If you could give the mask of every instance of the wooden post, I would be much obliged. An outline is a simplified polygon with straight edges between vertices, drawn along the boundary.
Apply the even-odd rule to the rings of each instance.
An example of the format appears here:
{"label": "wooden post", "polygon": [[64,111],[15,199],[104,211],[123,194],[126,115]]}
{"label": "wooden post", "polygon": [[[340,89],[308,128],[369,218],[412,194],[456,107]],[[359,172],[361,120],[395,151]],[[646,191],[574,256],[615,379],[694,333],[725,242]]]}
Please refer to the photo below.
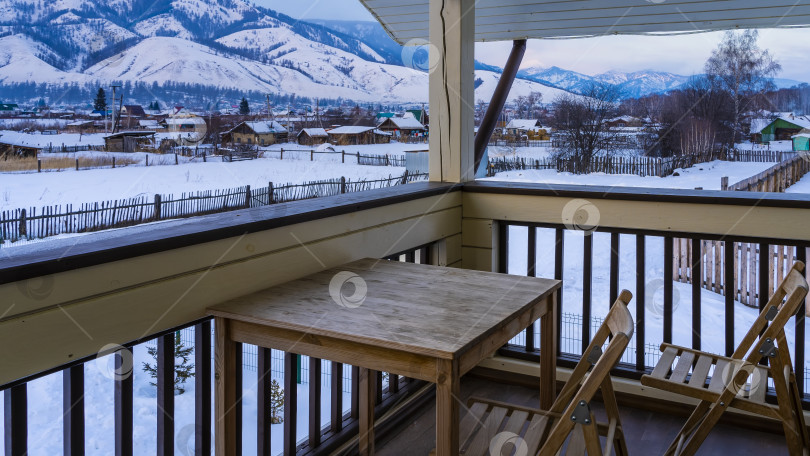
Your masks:
{"label": "wooden post", "polygon": [[27,235],[26,220],[26,209],[22,208],[20,212],[19,225],[19,233],[20,237],[23,237]]}
{"label": "wooden post", "polygon": [[341,155],[342,153],[342,163],[345,163],[345,150],[346,149],[342,150]]}
{"label": "wooden post", "polygon": [[269,182],[268,191],[268,204],[274,204],[274,187],[273,182]]}
{"label": "wooden post", "polygon": [[37,159],[37,169],[38,173],[41,172],[41,159]]}
{"label": "wooden post", "polygon": [[721,178],[721,190],[723,191],[727,191],[729,186],[729,177],[727,176],[725,176]]}
{"label": "wooden post", "polygon": [[282,147],[280,150],[280,160],[283,160],[283,156],[284,150]]}
{"label": "wooden post", "polygon": [[310,151],[311,159],[311,161],[314,161],[314,151],[312,148]]}
{"label": "wooden post", "polygon": [[357,163],[360,164],[360,155],[358,151],[357,154]]}
{"label": "wooden post", "polygon": [[161,218],[161,196],[160,194],[156,194],[154,200],[154,210],[155,220],[160,220]]}
{"label": "wooden post", "polygon": [[113,156],[112,159],[112,167],[114,170],[115,166],[115,156]]}
{"label": "wooden post", "polygon": [[146,165],[144,166],[148,167],[149,165],[149,157],[147,154],[146,157],[145,161]]}
{"label": "wooden post", "polygon": [[203,162],[207,162],[206,158],[206,154],[204,152],[202,156],[203,158]]}
{"label": "wooden post", "polygon": [[79,169],[79,160],[80,159],[76,158],[75,163],[75,168],[77,172]]}
{"label": "wooden post", "polygon": [[178,165],[179,163],[179,161],[177,153],[174,154],[175,160],[175,164]]}
{"label": "wooden post", "polygon": [[248,186],[246,186],[245,206],[246,208],[250,208],[251,198],[251,189],[249,184]]}
{"label": "wooden post", "polygon": [[341,184],[340,185],[340,192],[341,194],[345,194],[346,192],[346,179],[343,175],[340,180]]}

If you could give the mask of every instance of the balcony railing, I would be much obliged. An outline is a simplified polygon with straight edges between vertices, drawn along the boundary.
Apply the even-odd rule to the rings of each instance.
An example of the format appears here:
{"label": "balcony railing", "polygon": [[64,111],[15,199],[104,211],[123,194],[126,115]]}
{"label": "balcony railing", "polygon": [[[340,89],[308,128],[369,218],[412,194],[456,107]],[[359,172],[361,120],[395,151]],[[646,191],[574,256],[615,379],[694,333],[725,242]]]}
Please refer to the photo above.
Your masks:
{"label": "balcony railing", "polygon": [[[85,412],[85,365],[99,356],[112,364],[113,397],[108,399],[115,423],[109,437],[118,455],[131,454],[139,439],[132,375],[132,354],[155,348],[155,442],[160,454],[207,454],[212,445],[212,382],[211,321],[202,317],[206,306],[365,256],[556,278],[563,280],[558,331],[561,367],[573,364],[621,288],[633,290],[636,333],[615,374],[634,380],[655,365],[659,343],[672,342],[728,355],[758,310],[741,305],[739,290],[725,295],[721,284],[737,284],[743,271],[734,249],[723,247],[743,243],[755,245],[758,290],[768,290],[779,277],[774,261],[806,260],[810,200],[797,195],[604,189],[524,184],[477,183],[460,186],[421,183],[396,188],[277,206],[182,222],[170,222],[170,237],[133,228],[137,236],[71,245],[69,253],[58,251],[5,260],[0,291],[13,294],[27,281],[46,276],[51,283],[71,284],[54,295],[21,301],[26,313],[0,317],[3,361],[12,372],[27,372],[4,380],[5,455],[25,454],[32,438],[46,438],[29,426],[27,389],[30,381],[51,374],[62,375],[64,454],[84,454],[88,426],[98,426]],[[322,454],[350,444],[357,431],[357,375],[351,367],[243,345],[235,354],[241,359],[246,396],[240,404],[246,411],[256,407],[256,416],[244,415],[237,434],[246,436],[242,448],[278,449],[280,444],[286,454]],[[142,312],[157,318],[166,311],[163,306],[150,307],[150,299],[161,301],[189,296],[167,319],[168,324],[132,341],[89,356],[93,344],[62,331],[50,335],[44,316],[68,314],[79,304],[90,308],[88,324],[93,334],[111,325],[110,334],[140,334],[149,324],[136,317]],[[423,387],[417,382],[380,373],[376,412],[382,414],[395,405],[402,416],[402,403]],[[175,336],[188,346],[193,338],[193,375],[188,384],[194,400],[175,397]],[[498,352],[506,358],[538,361],[539,330],[535,324]],[[685,264],[674,245],[677,239],[699,252],[708,240],[721,253],[708,287],[699,254]],[[600,223],[573,223],[565,217],[566,206],[586,199],[601,211]],[[273,412],[268,395],[275,378],[285,391],[283,432],[272,439]],[[805,366],[806,344],[804,313],[799,314],[789,335],[798,372]],[[62,359],[63,344],[84,355],[66,364]],[[177,409],[194,409],[194,418],[187,423],[177,419]],[[793,255],[772,255],[770,246],[791,246]],[[121,284],[96,279],[100,265],[108,276],[121,278]],[[699,279],[687,284],[673,280],[679,276]],[[768,294],[760,292],[756,299],[761,305]],[[182,249],[183,255],[164,256]],[[11,324],[24,320],[25,328]],[[807,381],[798,383],[807,392]]]}

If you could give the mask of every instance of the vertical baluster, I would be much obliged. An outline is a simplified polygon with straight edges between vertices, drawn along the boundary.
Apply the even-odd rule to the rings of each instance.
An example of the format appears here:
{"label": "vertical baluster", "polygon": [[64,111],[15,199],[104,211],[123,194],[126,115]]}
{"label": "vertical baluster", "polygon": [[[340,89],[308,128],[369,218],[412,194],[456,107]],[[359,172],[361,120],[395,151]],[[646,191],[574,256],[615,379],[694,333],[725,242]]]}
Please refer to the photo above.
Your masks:
{"label": "vertical baluster", "polygon": [[583,286],[582,320],[581,351],[584,355],[586,349],[590,343],[592,303],[592,286],[593,264],[593,233],[583,232],[584,251],[583,260]]}
{"label": "vertical baluster", "polygon": [[351,419],[359,419],[359,384],[360,368],[357,366],[352,366],[352,372],[351,405]]}
{"label": "vertical baluster", "polygon": [[27,443],[27,384],[23,384],[4,390],[4,447],[6,456],[27,456],[28,452]]}
{"label": "vertical baluster", "polygon": [[309,368],[309,441],[310,448],[315,448],[319,446],[321,441],[321,384],[322,364],[321,359],[310,357]]}
{"label": "vertical baluster", "polygon": [[405,254],[405,261],[409,263],[414,263],[416,262],[415,257],[415,251],[413,250],[409,251]]}
{"label": "vertical baluster", "polygon": [[[806,298],[802,303],[798,312],[795,317],[795,343],[794,364],[796,372],[797,382],[798,388],[801,395],[805,393],[805,329],[806,319],[805,320]],[[803,246],[796,246],[796,260],[804,262],[806,265],[807,259],[807,248]],[[805,269],[804,273],[806,278],[809,272]]]}
{"label": "vertical baluster", "polygon": [[236,400],[234,409],[235,417],[235,439],[236,455],[241,455],[243,443],[242,440],[243,418],[243,368],[244,364],[243,359],[243,344],[238,342],[234,344],[234,354],[235,371],[234,382],[236,390]]}
{"label": "vertical baluster", "polygon": [[636,235],[636,297],[635,301],[636,317],[635,321],[636,327],[635,335],[636,339],[636,370],[642,372],[646,369],[645,356],[645,317],[646,295],[646,237],[643,235]]}
{"label": "vertical baluster", "polygon": [[174,353],[175,333],[170,333],[157,339],[157,450],[157,456],[172,456],[174,448],[174,380],[175,364]]}
{"label": "vertical baluster", "polygon": [[671,237],[664,237],[664,260],[663,305],[663,339],[665,343],[672,343],[674,303],[673,302],[673,297],[674,255],[674,244],[675,240]]}
{"label": "vertical baluster", "polygon": [[498,272],[504,273],[508,273],[508,259],[509,237],[509,231],[510,225],[505,222],[500,222],[498,233],[499,239],[498,262]]}
{"label": "vertical baluster", "polygon": [[271,452],[272,398],[271,394],[272,376],[272,350],[267,348],[258,347],[257,360],[257,373],[258,379],[257,386],[258,390],[257,395],[257,455],[262,456],[271,456]]}
{"label": "vertical baluster", "polygon": [[383,373],[380,371],[376,371],[374,380],[375,382],[375,405],[381,405],[383,398]]}
{"label": "vertical baluster", "polygon": [[692,349],[701,350],[701,276],[701,263],[702,259],[701,250],[702,243],[700,239],[692,239],[691,257],[692,261],[691,265],[692,293]]}
{"label": "vertical baluster", "polygon": [[343,372],[344,368],[342,363],[332,362],[331,369],[331,429],[332,433],[337,433],[341,431],[343,427]]}
{"label": "vertical baluster", "polygon": [[763,310],[769,299],[770,266],[772,262],[770,255],[770,245],[766,243],[761,243],[759,246],[759,281],[758,286],[759,298],[758,302],[759,310]]}
{"label": "vertical baluster", "polygon": [[617,300],[619,291],[619,263],[620,241],[620,234],[615,232],[611,234],[610,272],[610,293],[609,300],[611,305]]}
{"label": "vertical baluster", "polygon": [[133,354],[131,348],[123,348],[115,354],[114,401],[115,452],[115,456],[133,456],[133,451],[133,373]]}
{"label": "vertical baluster", "polygon": [[212,415],[211,411],[212,391],[211,375],[212,363],[211,351],[212,347],[211,333],[211,320],[196,324],[195,329],[195,430],[195,455],[210,456],[212,441],[211,435]]}
{"label": "vertical baluster", "polygon": [[[536,259],[537,247],[536,243],[537,233],[537,228],[533,226],[529,226],[528,229],[527,274],[530,277],[536,277]],[[532,353],[535,349],[534,339],[535,337],[535,322],[533,322],[525,329],[525,350]]]}
{"label": "vertical baluster", "polygon": [[[555,235],[555,280],[562,280],[564,271],[564,229],[557,227]],[[562,346],[561,340],[562,336],[562,314],[563,292],[562,286],[558,291],[557,308],[557,339],[558,337],[557,346],[558,356],[560,355]]]}
{"label": "vertical baluster", "polygon": [[725,303],[725,356],[731,356],[735,350],[734,329],[734,309],[736,288],[734,282],[734,271],[736,270],[735,259],[735,249],[733,240],[725,240],[724,244],[724,276],[723,280],[724,284],[723,288]]}
{"label": "vertical baluster", "polygon": [[63,454],[66,456],[83,456],[85,451],[84,406],[84,364],[80,364],[63,370]]}
{"label": "vertical baluster", "polygon": [[286,455],[292,455],[296,454],[296,433],[297,411],[297,383],[296,379],[297,371],[297,361],[298,357],[294,354],[285,351],[284,360],[284,388],[285,392],[284,397],[284,444],[283,453]]}

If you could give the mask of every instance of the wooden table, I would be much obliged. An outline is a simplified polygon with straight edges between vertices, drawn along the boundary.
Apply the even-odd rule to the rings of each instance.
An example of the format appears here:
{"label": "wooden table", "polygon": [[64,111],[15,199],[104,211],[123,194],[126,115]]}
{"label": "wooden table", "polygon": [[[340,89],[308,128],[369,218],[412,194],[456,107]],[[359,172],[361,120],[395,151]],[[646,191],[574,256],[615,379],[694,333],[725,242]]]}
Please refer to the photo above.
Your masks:
{"label": "wooden table", "polygon": [[236,419],[232,411],[236,401],[234,344],[238,342],[360,366],[360,450],[363,455],[374,454],[373,412],[375,383],[372,371],[381,371],[436,383],[436,430],[437,456],[457,456],[459,441],[459,383],[462,376],[535,321],[541,317],[541,407],[550,408],[555,396],[556,341],[556,297],[561,281],[370,259],[364,259],[258,292],[208,309],[208,313],[216,318],[216,455],[234,455]]}

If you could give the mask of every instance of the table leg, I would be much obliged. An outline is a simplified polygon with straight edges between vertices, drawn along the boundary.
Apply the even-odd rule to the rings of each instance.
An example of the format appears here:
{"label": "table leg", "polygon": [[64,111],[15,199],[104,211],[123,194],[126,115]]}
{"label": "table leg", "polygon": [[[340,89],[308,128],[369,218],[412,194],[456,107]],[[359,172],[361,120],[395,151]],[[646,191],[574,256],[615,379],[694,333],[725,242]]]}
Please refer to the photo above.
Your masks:
{"label": "table leg", "polygon": [[216,341],[215,354],[215,383],[216,387],[215,414],[215,439],[216,443],[215,454],[219,456],[227,456],[236,454],[236,403],[237,399],[236,390],[236,364],[234,355],[236,347],[235,342],[231,339],[228,322],[225,318],[216,317],[215,322]]}
{"label": "table leg", "polygon": [[547,298],[547,311],[541,318],[541,348],[540,346],[541,365],[540,407],[546,410],[550,409],[556,397],[556,381],[557,345],[558,338],[557,331],[557,319],[559,318],[557,306],[557,294],[556,292]]}
{"label": "table leg", "polygon": [[460,382],[457,362],[446,360],[438,360],[437,365],[436,410],[436,456],[457,456],[459,452],[459,414]]}
{"label": "table leg", "polygon": [[376,397],[376,384],[375,371],[361,367],[359,378],[359,399],[359,452],[361,456],[371,456],[375,453],[374,446],[374,409]]}

